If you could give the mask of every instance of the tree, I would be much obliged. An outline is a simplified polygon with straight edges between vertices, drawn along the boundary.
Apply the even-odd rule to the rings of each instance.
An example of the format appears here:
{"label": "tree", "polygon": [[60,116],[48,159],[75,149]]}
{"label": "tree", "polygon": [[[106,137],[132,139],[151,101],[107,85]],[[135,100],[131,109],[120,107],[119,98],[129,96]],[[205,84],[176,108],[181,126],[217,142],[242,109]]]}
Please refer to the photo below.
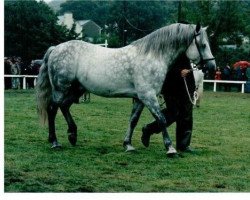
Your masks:
{"label": "tree", "polygon": [[73,23],[72,27],[66,35],[67,35],[67,39],[70,40],[74,39],[78,39],[78,38],[80,34],[76,33],[76,25],[77,24]]}
{"label": "tree", "polygon": [[184,6],[183,10],[188,10],[185,15],[187,21],[194,23],[200,22],[204,25],[209,26],[208,33],[214,36],[210,38],[211,45],[213,52],[217,51],[223,39],[227,39],[233,41],[233,43],[241,43],[240,39],[240,35],[245,33],[245,23],[247,23],[247,17],[244,17],[241,13],[242,8],[245,7],[247,2],[243,1],[217,1],[209,0],[207,1],[187,2],[182,6]]}
{"label": "tree", "polygon": [[15,1],[6,1],[4,6],[5,12],[4,24],[5,30],[5,56],[21,56],[24,61],[28,62],[33,59],[42,58],[45,52],[50,46],[55,45],[68,40],[69,38],[69,31],[64,27],[57,25],[57,17],[53,11],[49,8],[47,4],[42,1],[38,2],[34,0],[24,1],[26,0],[17,0]]}
{"label": "tree", "polygon": [[[89,19],[94,21],[104,29],[109,36],[111,43],[111,47],[119,47],[124,45],[125,41],[129,43],[148,34],[154,30],[161,27],[171,21],[172,21],[174,14],[176,10],[175,6],[176,2],[154,1],[92,1],[87,1],[83,0],[79,1],[69,0],[62,4],[61,5],[61,9],[58,13],[62,14],[67,11],[72,12],[76,20]],[[107,29],[105,29],[105,25],[109,25]]]}
{"label": "tree", "polygon": [[219,1],[209,0],[207,1],[200,1],[190,2],[186,1],[181,3],[181,9],[178,10],[182,12],[177,16],[181,16],[183,20],[193,23],[201,22],[205,26],[209,26],[208,31],[209,38],[212,51],[215,57],[217,62],[220,66],[226,63],[232,63],[238,60],[243,58],[247,59],[247,53],[242,52],[242,49],[231,50],[225,49],[221,49],[219,45],[228,44],[236,44],[239,48],[242,44],[242,40],[243,36],[250,36],[249,22],[250,20],[249,10],[250,2],[238,0],[239,1]]}
{"label": "tree", "polygon": [[109,6],[111,2],[103,1],[98,1],[88,0],[90,1],[83,0],[79,0],[77,1],[73,0],[69,0],[61,4],[61,9],[59,10],[59,14],[64,14],[64,12],[72,12],[75,20],[81,20],[86,19],[86,20],[90,19],[94,21],[99,25],[103,27],[106,23],[109,13]]}
{"label": "tree", "polygon": [[[172,6],[167,6],[166,2],[162,1],[116,1],[111,4],[110,12],[110,16],[108,22],[110,28],[109,32],[114,33],[112,32],[117,32],[117,33],[122,45],[124,45],[124,41],[126,38],[127,44],[146,35],[159,28],[167,24],[168,21],[171,21],[173,12],[176,9],[172,9],[173,1],[168,4]],[[111,28],[116,24],[116,30]]]}

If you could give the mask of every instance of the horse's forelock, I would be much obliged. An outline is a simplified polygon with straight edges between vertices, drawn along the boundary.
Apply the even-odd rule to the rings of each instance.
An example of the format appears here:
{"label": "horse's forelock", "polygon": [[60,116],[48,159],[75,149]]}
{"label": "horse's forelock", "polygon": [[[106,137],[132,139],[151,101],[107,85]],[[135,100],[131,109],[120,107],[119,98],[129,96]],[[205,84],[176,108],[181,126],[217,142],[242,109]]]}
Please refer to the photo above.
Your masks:
{"label": "horse's forelock", "polygon": [[177,49],[183,46],[183,47],[187,47],[191,42],[193,38],[195,27],[194,25],[189,25],[176,23],[159,29],[148,35],[132,43],[132,45],[137,47],[138,48],[140,53],[142,53],[147,54],[151,52],[156,55],[161,55],[165,53],[168,49]]}

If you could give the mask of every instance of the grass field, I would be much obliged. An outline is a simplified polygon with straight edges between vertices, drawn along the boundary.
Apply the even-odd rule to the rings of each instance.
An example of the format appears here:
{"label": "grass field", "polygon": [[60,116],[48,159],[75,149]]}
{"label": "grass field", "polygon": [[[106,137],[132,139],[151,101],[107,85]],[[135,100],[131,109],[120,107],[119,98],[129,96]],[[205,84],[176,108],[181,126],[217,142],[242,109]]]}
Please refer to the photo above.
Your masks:
{"label": "grass field", "polygon": [[[57,114],[56,126],[59,141],[64,147],[60,150],[51,150],[50,145],[47,141],[47,128],[39,125],[36,113],[34,90],[5,91],[4,141],[5,145],[4,149],[5,157],[5,192],[250,192],[250,146],[250,94],[205,92],[201,108],[194,110],[194,127],[192,145],[196,150],[196,154],[186,154],[181,158],[171,159],[166,157],[161,135],[153,135],[149,148],[145,148],[140,141],[141,127],[152,119],[148,111],[144,110],[134,135],[133,144],[138,150],[133,153],[125,153],[122,146],[124,134],[126,130],[131,109],[131,99],[109,99],[93,96],[90,103],[83,103],[72,106],[72,113],[78,126],[78,146],[72,147],[67,140],[67,127],[61,112]],[[169,130],[174,140],[174,124]]]}

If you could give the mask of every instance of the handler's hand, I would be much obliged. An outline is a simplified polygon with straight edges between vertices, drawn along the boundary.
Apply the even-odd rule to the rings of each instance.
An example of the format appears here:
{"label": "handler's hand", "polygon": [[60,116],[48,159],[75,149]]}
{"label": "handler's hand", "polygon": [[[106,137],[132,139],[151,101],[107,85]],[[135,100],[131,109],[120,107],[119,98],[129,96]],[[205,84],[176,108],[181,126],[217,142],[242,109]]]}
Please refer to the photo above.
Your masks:
{"label": "handler's hand", "polygon": [[186,77],[190,71],[191,70],[185,69],[184,68],[181,72],[181,76],[184,77]]}

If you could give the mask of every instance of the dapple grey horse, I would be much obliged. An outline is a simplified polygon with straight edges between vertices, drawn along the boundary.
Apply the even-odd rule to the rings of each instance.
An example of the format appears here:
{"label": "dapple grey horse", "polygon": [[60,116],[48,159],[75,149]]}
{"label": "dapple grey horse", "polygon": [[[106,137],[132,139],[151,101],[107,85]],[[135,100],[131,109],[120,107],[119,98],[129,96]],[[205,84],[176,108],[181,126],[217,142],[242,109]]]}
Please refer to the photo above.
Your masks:
{"label": "dapple grey horse", "polygon": [[193,62],[198,65],[205,64],[210,67],[215,68],[215,61],[210,49],[206,29],[199,25],[189,25],[176,23],[159,29],[148,35],[122,48],[114,49],[106,48],[80,41],[69,41],[48,49],[44,57],[44,61],[39,74],[37,84],[37,103],[38,113],[43,121],[48,120],[49,130],[49,140],[52,144],[52,148],[60,147],[55,132],[55,119],[58,108],[60,108],[68,124],[68,138],[71,144],[75,145],[77,141],[77,127],[69,111],[70,106],[86,91],[105,97],[124,97],[133,98],[134,102],[129,124],[123,144],[126,150],[135,150],[131,143],[132,135],[144,106],[147,107],[162,128],[163,141],[168,154],[172,155],[176,153],[166,128],[166,120],[161,112],[157,97],[161,90],[165,78],[170,66],[173,62],[181,53],[186,52],[187,57]]}

